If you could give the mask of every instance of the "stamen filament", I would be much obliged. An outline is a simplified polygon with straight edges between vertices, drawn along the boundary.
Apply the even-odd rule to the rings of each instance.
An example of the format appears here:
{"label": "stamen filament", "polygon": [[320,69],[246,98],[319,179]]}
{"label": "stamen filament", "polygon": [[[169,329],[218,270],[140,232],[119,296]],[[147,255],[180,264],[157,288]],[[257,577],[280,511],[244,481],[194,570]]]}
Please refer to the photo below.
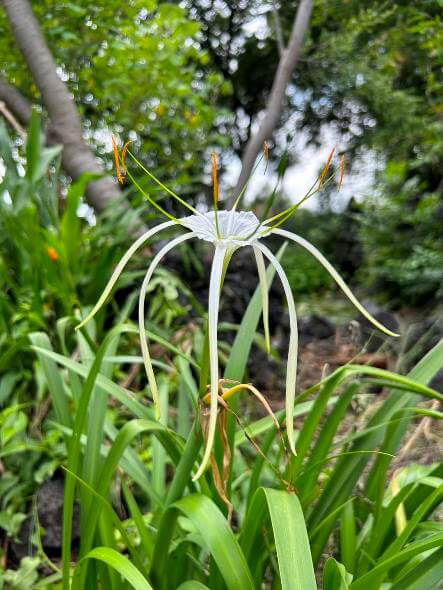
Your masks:
{"label": "stamen filament", "polygon": [[175,221],[173,222],[179,223],[179,220],[173,216],[168,212],[164,209],[155,201],[150,196],[138,183],[129,171],[127,169],[127,174],[136,188],[137,188],[150,204],[169,219]]}
{"label": "stamen filament", "polygon": [[[279,226],[289,219],[301,205],[305,202],[311,197],[320,191],[320,189],[326,186],[333,180],[333,174],[320,186],[320,185],[314,190],[312,189],[316,186],[318,181],[316,181],[309,191],[302,199],[292,206],[276,215],[264,221],[262,225],[267,225],[274,220],[281,219],[269,229],[269,231]],[[279,218],[283,217],[282,219]]]}
{"label": "stamen filament", "polygon": [[166,192],[184,206],[191,210],[194,214],[203,215],[199,211],[185,201],[179,196],[165,185],[153,174],[139,161],[128,148],[126,153],[127,153],[142,170],[158,185]]}
{"label": "stamen filament", "polygon": [[262,154],[255,165],[248,179],[237,197],[232,208],[233,211],[235,211],[241,199],[246,191],[253,176],[264,157],[264,156],[263,152]]}

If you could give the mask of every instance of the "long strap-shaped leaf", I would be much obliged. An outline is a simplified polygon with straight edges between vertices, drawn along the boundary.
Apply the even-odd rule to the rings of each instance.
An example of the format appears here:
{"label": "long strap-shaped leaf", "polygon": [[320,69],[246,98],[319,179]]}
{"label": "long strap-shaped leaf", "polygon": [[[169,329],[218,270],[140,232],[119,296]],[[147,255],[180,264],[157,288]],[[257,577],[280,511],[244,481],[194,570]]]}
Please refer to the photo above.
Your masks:
{"label": "long strap-shaped leaf", "polygon": [[[126,423],[119,432],[111,448],[98,478],[97,494],[106,497],[109,486],[113,475],[123,453],[137,435],[148,432],[155,434],[161,433],[173,437],[173,433],[160,423],[152,420],[145,420],[135,419]],[[91,547],[94,535],[96,523],[101,510],[100,502],[95,498],[91,503],[88,515],[88,527],[81,544],[81,554],[86,553]],[[163,437],[159,437],[159,441],[163,442]]]}
{"label": "long strap-shaped leaf", "polygon": [[[386,426],[382,428],[373,428],[381,424],[388,424],[392,417],[399,411],[414,404],[414,394],[422,394],[429,397],[439,398],[440,394],[423,385],[428,382],[443,365],[443,339],[417,364],[407,377],[382,372],[395,382],[404,381],[412,393],[404,393],[392,392],[369,421],[367,435],[357,440],[351,448],[353,452],[357,451],[374,450],[380,443],[386,430]],[[348,498],[355,484],[361,475],[369,459],[369,455],[361,455],[357,454],[344,457],[338,461],[319,499],[312,508],[309,518],[310,529],[316,528],[317,524]],[[316,532],[311,541],[314,563],[320,558],[324,546],[334,526],[332,521]],[[361,372],[375,376],[380,369],[365,367],[359,367]],[[400,443],[403,430],[408,423],[403,421],[396,438],[396,449]],[[358,371],[353,365],[351,369],[354,374]],[[369,474],[368,483],[374,478]],[[350,369],[345,366],[341,371]]]}
{"label": "long strap-shaped leaf", "polygon": [[47,334],[40,332],[30,333],[29,338],[32,344],[37,348],[37,354],[45,376],[48,386],[48,390],[55,413],[59,422],[68,427],[72,425],[72,416],[69,410],[69,401],[65,391],[62,377],[53,360],[45,355],[45,350],[52,350],[51,344]]}
{"label": "long strap-shaped leaf", "polygon": [[349,590],[349,584],[352,579],[352,575],[349,574],[343,564],[339,563],[332,557],[326,561],[323,573],[323,586],[324,590]]}
{"label": "long strap-shaped leaf", "polygon": [[115,550],[107,547],[96,547],[89,552],[79,563],[75,571],[74,579],[78,578],[82,569],[84,568],[88,560],[92,559],[101,561],[114,569],[136,590],[153,590],[153,588],[140,572],[128,559],[128,558],[122,555]]}
{"label": "long strap-shaped leaf", "polygon": [[434,548],[443,546],[443,533],[436,533],[422,540],[411,543],[403,550],[391,557],[379,563],[366,574],[353,582],[350,586],[350,590],[367,590],[370,588],[378,588],[378,582],[385,572],[390,570],[398,565],[407,561],[418,555]]}
{"label": "long strap-shaped leaf", "polygon": [[[100,368],[108,347],[113,340],[126,329],[124,325],[116,327],[110,331],[99,348],[93,363],[89,371],[81,393],[75,418],[73,428],[73,436],[68,446],[68,467],[71,472],[77,473],[80,461],[80,454],[81,438],[86,422],[89,404]],[[64,493],[63,522],[63,546],[62,550],[63,572],[63,586],[64,590],[69,590],[69,564],[71,553],[72,523],[75,488],[75,481],[67,472]]]}
{"label": "long strap-shaped leaf", "polygon": [[205,585],[200,582],[193,580],[185,582],[178,587],[177,590],[209,590],[209,588]]}
{"label": "long strap-shaped leaf", "polygon": [[[375,429],[371,428],[388,422],[397,411],[414,403],[414,394],[420,394],[430,397],[440,397],[438,393],[424,385],[430,380],[443,364],[443,341],[434,347],[406,377],[397,375],[371,367],[351,365],[337,370],[343,372],[344,377],[359,373],[374,376],[384,374],[389,380],[405,383],[412,393],[400,395],[395,391],[386,399],[368,423],[369,430],[367,435],[360,439],[351,447],[351,451],[375,450],[383,438],[386,428]],[[339,460],[318,501],[313,505],[308,519],[311,531],[328,514],[348,498],[356,482],[361,475],[369,459],[369,455],[350,455]],[[319,530],[311,540],[314,564],[319,557],[334,525],[334,521]]]}
{"label": "long strap-shaped leaf", "polygon": [[250,506],[242,532],[242,545],[247,559],[254,558],[253,554],[257,552],[257,543],[267,511],[269,513],[275,542],[282,590],[315,590],[317,589],[304,517],[298,497],[292,493],[264,488],[259,488],[256,493]]}
{"label": "long strap-shaped leaf", "polygon": [[443,572],[443,547],[432,553],[426,558],[420,562],[413,568],[408,567],[406,572],[398,578],[392,586],[390,590],[428,590],[437,589],[441,583]]}
{"label": "long strap-shaped leaf", "polygon": [[169,548],[177,517],[180,513],[189,519],[198,532],[204,549],[211,555],[222,575],[228,590],[254,590],[251,574],[244,555],[235,537],[226,520],[216,505],[206,496],[195,494],[187,497],[176,502],[167,509],[162,518],[159,526],[152,564],[151,578],[157,590],[167,587],[167,572]]}

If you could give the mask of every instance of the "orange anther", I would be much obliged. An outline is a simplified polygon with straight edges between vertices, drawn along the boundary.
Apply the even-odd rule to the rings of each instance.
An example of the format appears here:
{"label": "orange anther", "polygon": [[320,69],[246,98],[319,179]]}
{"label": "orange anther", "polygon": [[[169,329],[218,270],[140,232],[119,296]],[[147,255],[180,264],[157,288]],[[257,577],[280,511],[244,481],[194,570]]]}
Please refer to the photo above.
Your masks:
{"label": "orange anther", "polygon": [[124,183],[124,172],[122,176],[122,174],[120,168],[119,155],[116,141],[113,135],[112,138],[112,142],[113,148],[114,158],[116,169],[117,178],[119,183],[122,184]]}
{"label": "orange anther", "polygon": [[128,148],[131,143],[133,143],[133,140],[130,140],[125,143],[123,147],[121,158],[122,167],[126,170],[125,163],[125,158]]}
{"label": "orange anther", "polygon": [[217,158],[216,154],[213,152],[211,153],[212,169],[213,189],[214,201],[214,205],[216,206],[218,202],[219,198],[218,181],[217,174]]}
{"label": "orange anther", "polygon": [[336,149],[335,147],[334,147],[331,152],[320,176],[319,183],[319,188],[323,185],[324,181],[324,179],[327,173],[330,166],[331,161]]}

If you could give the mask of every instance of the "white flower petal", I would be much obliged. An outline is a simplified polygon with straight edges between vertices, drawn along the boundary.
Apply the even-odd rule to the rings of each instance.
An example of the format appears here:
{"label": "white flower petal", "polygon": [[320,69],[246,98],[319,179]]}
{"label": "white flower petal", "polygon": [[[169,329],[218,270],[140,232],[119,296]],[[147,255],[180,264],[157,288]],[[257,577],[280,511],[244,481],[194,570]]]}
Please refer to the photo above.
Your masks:
{"label": "white flower petal", "polygon": [[160,403],[158,390],[150,356],[145,328],[145,319],[144,312],[146,293],[151,279],[158,265],[164,256],[173,248],[186,240],[196,236],[191,232],[184,235],[178,236],[161,249],[154,258],[149,266],[143,281],[139,297],[139,332],[143,359],[145,368],[155,407],[156,419],[160,420]]}
{"label": "white flower petal", "polygon": [[286,398],[285,402],[286,412],[286,426],[289,445],[292,452],[296,456],[293,425],[294,405],[297,369],[298,343],[298,333],[296,309],[291,289],[285,272],[277,259],[267,247],[261,243],[257,243],[256,247],[260,249],[274,267],[282,283],[287,301],[290,320],[290,334],[288,356],[286,379]]}
{"label": "white flower petal", "polygon": [[230,211],[218,211],[218,222],[221,239],[217,239],[217,234],[215,220],[215,212],[211,211],[199,216],[193,215],[180,219],[181,224],[195,233],[199,239],[215,243],[227,243],[237,246],[243,246],[250,245],[259,239],[258,230],[260,227],[260,222],[253,212],[239,211]]}
{"label": "white flower petal", "polygon": [[261,297],[262,299],[262,311],[265,339],[266,351],[270,354],[270,342],[269,319],[269,300],[268,285],[266,275],[266,270],[262,252],[255,244],[253,248],[256,260],[257,268],[259,277]]}
{"label": "white flower petal", "polygon": [[202,462],[193,478],[195,482],[203,473],[209,462],[214,441],[217,421],[218,397],[218,389],[219,377],[218,360],[217,329],[221,281],[226,250],[226,246],[218,244],[216,247],[212,264],[209,289],[208,318],[209,353],[210,375],[210,412],[206,445]]}
{"label": "white flower petal", "polygon": [[373,317],[362,305],[357,299],[340,275],[323,255],[308,241],[294,233],[278,228],[271,232],[292,240],[303,247],[318,260],[329,273],[353,304],[363,316],[377,328],[384,333],[393,337],[398,337],[399,335],[393,332],[384,326]]}
{"label": "white flower petal", "polygon": [[94,307],[84,320],[75,328],[79,329],[87,323],[99,310],[102,307],[123,270],[126,265],[132,256],[136,251],[139,248],[150,238],[157,233],[165,229],[174,225],[180,225],[174,221],[167,221],[149,230],[137,239],[126,252],[117,265],[111,277],[102,294]]}

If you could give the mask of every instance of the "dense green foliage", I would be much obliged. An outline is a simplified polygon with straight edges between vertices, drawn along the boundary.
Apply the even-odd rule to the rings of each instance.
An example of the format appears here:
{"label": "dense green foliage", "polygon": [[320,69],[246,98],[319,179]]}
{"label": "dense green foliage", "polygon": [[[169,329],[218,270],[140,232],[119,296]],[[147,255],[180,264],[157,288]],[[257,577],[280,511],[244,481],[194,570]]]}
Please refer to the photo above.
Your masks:
{"label": "dense green foliage", "polygon": [[[214,127],[216,118],[229,117],[229,113],[218,108],[219,97],[229,92],[229,85],[220,74],[208,67],[208,55],[200,47],[198,40],[199,25],[189,20],[183,10],[172,4],[158,3],[154,0],[149,2],[139,1],[121,4],[113,2],[93,5],[89,2],[34,2],[33,6],[62,73],[82,113],[86,130],[99,154],[110,151],[109,130],[120,136],[122,140],[134,140],[142,160],[173,185],[179,186],[193,194],[201,188],[202,173],[201,160],[206,151],[224,140]],[[5,14],[0,11],[0,52],[9,57],[0,70],[32,100],[38,100],[38,93],[11,36]]]}

